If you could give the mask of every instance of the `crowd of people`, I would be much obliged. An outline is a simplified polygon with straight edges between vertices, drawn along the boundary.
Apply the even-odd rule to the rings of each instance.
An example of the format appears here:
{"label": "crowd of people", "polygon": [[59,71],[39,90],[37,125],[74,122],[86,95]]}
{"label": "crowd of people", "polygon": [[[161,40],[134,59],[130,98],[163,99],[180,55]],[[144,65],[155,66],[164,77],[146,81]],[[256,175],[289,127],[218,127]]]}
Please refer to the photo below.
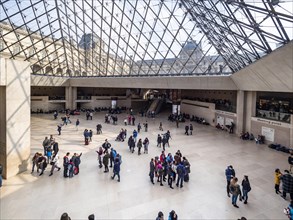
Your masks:
{"label": "crowd of people", "polygon": [[241,188],[238,182],[238,177],[237,179],[235,171],[232,165],[229,165],[225,171],[225,174],[227,182],[227,195],[229,198],[231,193],[232,197],[232,205],[237,208],[239,208],[239,206],[237,204],[238,196],[240,201],[244,200],[244,204],[247,204],[248,202],[248,194],[251,190],[251,188],[249,180],[247,175],[244,175],[244,177],[241,183],[242,189],[241,191]]}
{"label": "crowd of people", "polygon": [[[188,183],[190,176],[190,164],[186,157],[178,150],[174,155],[166,152],[166,146],[170,147],[169,141],[172,137],[168,129],[165,133],[157,135],[157,147],[162,149],[161,154],[152,158],[149,163],[149,177],[152,184],[158,183],[161,187],[167,184],[169,188],[174,189],[174,184],[180,188],[184,187],[184,182]],[[37,167],[37,172],[41,171],[39,175],[42,176],[47,166],[51,165],[49,176],[52,176],[55,170],[60,170],[59,155],[58,156],[59,147],[52,134],[49,139],[47,136],[43,142],[44,153],[36,152],[33,158],[32,174]],[[251,190],[250,180],[245,174],[240,184],[232,165],[229,165],[225,171],[227,183],[227,196],[232,198],[232,206],[239,208],[236,200],[243,201],[246,205],[248,202],[248,195]],[[114,169],[110,179],[117,179],[120,183],[120,172],[122,161],[122,157],[111,145],[107,139],[97,150],[99,167],[100,169],[104,168],[104,173],[110,173],[109,167]],[[290,171],[286,170],[282,174],[279,169],[275,169],[275,191],[277,194],[281,193],[282,197],[286,200],[286,194],[290,194],[290,199],[293,200],[293,178],[290,172],[293,165],[293,152],[290,157]],[[149,137],[139,138],[139,134],[141,130],[141,126],[138,122],[137,127],[129,137],[127,142],[130,152],[134,153],[137,146],[137,154],[141,155],[141,149],[147,155],[150,142]],[[79,173],[79,166],[81,162],[81,154],[74,153],[71,158],[71,153],[67,152],[63,159],[63,166],[64,172],[63,176],[71,178]],[[122,127],[115,141],[124,141],[127,137],[127,130]],[[135,126],[135,117],[130,113],[124,121],[125,126],[130,125]],[[85,129],[84,132],[85,143],[92,141],[93,131]],[[111,123],[115,124],[115,116],[107,114],[105,118],[105,123]],[[193,125],[189,124],[185,126],[185,135],[192,135],[193,129]],[[169,219],[177,219],[177,214],[173,211],[169,213]],[[97,124],[97,134],[102,134],[102,124]],[[241,134],[242,140],[251,139],[250,134]],[[148,132],[148,121],[143,124],[145,132]],[[163,131],[163,125],[161,121],[159,124],[159,131]],[[163,215],[161,211],[156,219],[163,219]],[[183,114],[180,117],[192,119],[189,115]],[[66,119],[63,125],[67,125],[69,119],[65,116]],[[80,123],[77,118],[76,126],[78,132],[78,127]],[[279,189],[282,182],[282,193]],[[293,208],[289,209],[290,205],[287,208],[293,213]],[[91,114],[87,120],[91,120]],[[173,120],[172,114],[169,119]],[[174,119],[178,121],[179,118]]]}
{"label": "crowd of people", "polygon": [[[167,182],[170,188],[173,189],[173,182],[176,183],[176,186],[182,188],[183,186],[183,182],[188,182],[189,180],[190,168],[190,164],[186,157],[183,157],[180,151],[179,149],[174,156],[170,153],[166,154],[163,150],[160,156],[156,156],[153,158],[151,158],[150,165],[149,164],[150,169],[149,174],[150,180],[152,184],[155,184],[155,179],[154,181],[155,176],[157,178],[157,182],[160,183],[160,186],[163,186],[163,182]],[[176,181],[177,178],[177,183]]]}

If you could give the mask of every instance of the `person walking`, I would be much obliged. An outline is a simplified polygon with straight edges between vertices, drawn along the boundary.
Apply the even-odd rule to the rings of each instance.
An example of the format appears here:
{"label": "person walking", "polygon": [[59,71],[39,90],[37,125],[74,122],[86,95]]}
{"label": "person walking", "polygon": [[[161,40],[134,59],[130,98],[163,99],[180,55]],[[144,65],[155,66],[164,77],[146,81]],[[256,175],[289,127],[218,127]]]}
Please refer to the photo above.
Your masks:
{"label": "person walking", "polygon": [[281,181],[280,179],[282,175],[282,174],[278,168],[275,170],[274,181],[275,179],[275,190],[276,194],[277,194],[281,193],[279,189],[280,185],[280,181]]}
{"label": "person walking", "polygon": [[173,209],[169,214],[168,220],[177,220],[178,218],[178,217],[175,211]]}
{"label": "person walking", "polygon": [[60,124],[58,125],[57,126],[58,135],[61,135],[62,125]]}
{"label": "person walking", "polygon": [[160,122],[159,126],[159,130],[162,131],[163,131],[163,129],[162,122]]}
{"label": "person walking", "polygon": [[148,123],[147,120],[144,124],[145,130],[146,133],[148,130]]}
{"label": "person walking", "polygon": [[137,140],[138,133],[135,129],[133,132],[133,137],[135,144]]}
{"label": "person walking", "polygon": [[232,165],[230,165],[230,167],[229,165],[225,171],[225,174],[227,182],[226,191],[227,189],[227,196],[230,197],[230,186],[231,180],[234,176],[235,178],[235,170],[234,170]]}
{"label": "person walking", "polygon": [[293,200],[293,178],[289,171],[288,170],[284,170],[284,174],[281,177],[282,184],[283,188],[282,198],[286,199],[286,194],[289,193],[290,195],[290,199]]}
{"label": "person walking", "polygon": [[55,168],[57,168],[59,172],[61,168],[59,166],[59,158],[58,154],[56,154],[54,153],[52,160],[50,163],[51,166],[52,164],[51,170],[49,176],[52,176]]}
{"label": "person walking", "polygon": [[147,137],[146,137],[144,141],[143,140],[144,149],[144,153],[148,154],[148,149],[149,141]]}
{"label": "person walking", "polygon": [[153,183],[151,184],[154,184],[154,180],[155,168],[154,160],[155,159],[151,158],[150,165],[150,170],[149,174],[151,182]]}
{"label": "person walking", "polygon": [[160,182],[160,186],[163,186],[163,171],[164,173],[163,167],[160,160],[159,162],[158,160],[158,163],[156,169],[158,173],[157,183],[158,182]]}
{"label": "person walking", "polygon": [[189,126],[187,124],[185,127],[185,134],[188,135],[189,135]]}
{"label": "person walking", "polygon": [[142,141],[140,138],[137,144],[138,151],[138,155],[141,155]]}
{"label": "person walking", "polygon": [[248,198],[248,194],[251,190],[251,188],[249,180],[247,175],[244,175],[244,179],[242,181],[242,199],[244,200],[244,204],[247,204]]}
{"label": "person walking", "polygon": [[164,214],[160,211],[158,214],[157,218],[155,219],[158,220],[164,220]]}
{"label": "person walking", "polygon": [[230,188],[230,192],[232,195],[232,205],[237,208],[239,208],[239,205],[238,207],[237,202],[238,196],[240,196],[239,199],[240,197],[239,201],[242,201],[242,199],[240,187],[238,183],[236,182],[238,182],[238,178],[234,177],[233,178],[231,181],[231,183],[229,187]]}
{"label": "person walking", "polygon": [[59,150],[59,146],[58,141],[57,143],[54,139],[53,146],[53,150],[54,154],[58,154]]}
{"label": "person walking", "polygon": [[168,163],[167,166],[168,181],[168,184],[171,189],[174,189],[172,185],[174,179],[174,175],[175,176],[173,171],[172,168],[172,163]]}
{"label": "person walking", "polygon": [[96,151],[98,154],[99,168],[100,168],[104,167],[102,165],[102,161],[103,149],[101,146],[98,151]]}
{"label": "person walking", "polygon": [[141,124],[139,123],[138,122],[137,129],[138,133],[140,133],[141,128]]}
{"label": "person walking", "polygon": [[80,123],[79,119],[77,119],[75,125],[76,123],[76,129],[78,132],[78,128],[80,124]]}
{"label": "person walking", "polygon": [[119,158],[115,158],[113,171],[114,175],[110,178],[114,179],[117,174],[118,177],[118,182],[120,182],[120,164],[121,166],[120,160]]}
{"label": "person walking", "polygon": [[88,137],[89,135],[89,141],[92,142],[93,131],[91,130],[90,129],[88,133],[89,133]]}
{"label": "person walking", "polygon": [[193,125],[191,123],[189,127],[190,133],[191,136],[193,133]]}
{"label": "person walking", "polygon": [[157,147],[161,147],[162,143],[162,138],[160,134],[158,134],[157,141]]}
{"label": "person walking", "polygon": [[43,145],[44,153],[43,155],[47,155],[47,149],[50,145],[50,139],[47,137],[46,136],[42,144]]}
{"label": "person walking", "polygon": [[32,169],[31,173],[35,172],[34,171],[35,165],[37,168],[38,164],[38,159],[41,155],[41,153],[36,152],[32,159],[33,166],[32,164]]}
{"label": "person walking", "polygon": [[289,168],[290,174],[291,172],[291,170],[293,166],[293,151],[290,151],[290,154],[288,158]]}

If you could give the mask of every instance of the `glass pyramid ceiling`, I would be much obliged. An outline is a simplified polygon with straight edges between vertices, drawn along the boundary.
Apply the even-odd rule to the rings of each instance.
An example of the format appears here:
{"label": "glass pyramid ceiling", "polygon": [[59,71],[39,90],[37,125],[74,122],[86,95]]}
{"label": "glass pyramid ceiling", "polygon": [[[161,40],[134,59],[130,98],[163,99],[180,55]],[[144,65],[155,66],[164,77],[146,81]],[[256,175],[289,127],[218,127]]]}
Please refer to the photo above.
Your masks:
{"label": "glass pyramid ceiling", "polygon": [[0,54],[12,59],[17,58],[31,62],[32,74],[40,74],[75,77],[86,76],[156,76],[189,75],[220,75],[234,73],[276,49],[292,40],[293,36],[293,0],[186,0],[182,1],[168,0],[1,0],[0,13]]}

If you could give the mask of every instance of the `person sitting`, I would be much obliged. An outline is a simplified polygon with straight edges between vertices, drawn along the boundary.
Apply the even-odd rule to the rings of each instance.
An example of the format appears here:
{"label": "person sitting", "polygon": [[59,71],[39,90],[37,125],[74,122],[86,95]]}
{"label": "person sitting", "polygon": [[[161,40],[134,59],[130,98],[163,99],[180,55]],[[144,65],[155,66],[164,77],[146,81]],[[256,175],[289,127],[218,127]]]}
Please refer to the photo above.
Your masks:
{"label": "person sitting", "polygon": [[256,144],[264,144],[264,136],[260,135],[257,136],[259,137],[255,138]]}
{"label": "person sitting", "polygon": [[255,138],[253,134],[251,133],[250,132],[249,140],[254,140]]}

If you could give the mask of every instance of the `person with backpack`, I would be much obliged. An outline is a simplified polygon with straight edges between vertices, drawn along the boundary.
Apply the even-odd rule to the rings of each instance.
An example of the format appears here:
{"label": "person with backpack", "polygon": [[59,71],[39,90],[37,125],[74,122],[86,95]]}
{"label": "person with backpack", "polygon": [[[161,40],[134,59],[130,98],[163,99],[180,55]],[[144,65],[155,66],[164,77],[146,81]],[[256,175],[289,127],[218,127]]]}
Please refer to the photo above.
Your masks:
{"label": "person with backpack", "polygon": [[158,220],[164,220],[164,214],[160,211],[158,214],[157,218],[155,219]]}
{"label": "person with backpack", "polygon": [[189,181],[190,165],[190,164],[188,160],[187,161],[186,157],[183,157],[183,161],[182,161],[184,166],[186,170],[186,173],[184,177],[184,181],[187,182]]}
{"label": "person with backpack", "polygon": [[175,211],[173,209],[169,214],[168,220],[177,220],[178,218],[178,217]]}
{"label": "person with backpack", "polygon": [[230,165],[230,167],[229,165],[225,171],[225,174],[227,182],[226,191],[227,189],[227,196],[230,197],[230,186],[231,180],[234,176],[235,178],[235,170],[234,170],[232,165]]}
{"label": "person with backpack", "polygon": [[230,192],[232,195],[232,205],[237,208],[239,208],[239,205],[238,207],[237,202],[238,196],[241,196],[239,197],[240,199],[238,200],[242,201],[242,199],[240,187],[238,183],[236,182],[238,182],[238,178],[234,177],[233,177],[231,181],[230,186],[229,185]]}
{"label": "person with backpack", "polygon": [[120,164],[121,166],[120,158],[116,157],[114,162],[114,166],[113,171],[114,175],[110,178],[114,179],[117,174],[118,177],[118,182],[120,182]]}
{"label": "person with backpack", "polygon": [[251,190],[251,188],[249,180],[247,175],[244,175],[244,179],[242,181],[242,199],[244,200],[244,204],[247,204],[248,196],[248,194]]}
{"label": "person with backpack", "polygon": [[74,161],[73,161],[75,169],[74,170],[74,175],[78,175],[79,173],[79,169],[80,171],[79,166],[81,162],[81,158],[80,160],[82,154],[81,152],[78,156],[76,153],[75,157]]}
{"label": "person with backpack", "polygon": [[186,173],[185,167],[184,167],[183,163],[179,163],[177,167],[177,173],[178,175],[176,187],[177,186],[178,188],[180,183],[180,188],[184,187],[183,186],[183,183],[184,177]]}
{"label": "person with backpack", "polygon": [[114,160],[117,154],[116,150],[115,150],[112,148],[111,147],[110,154],[110,166],[108,167],[112,168],[113,166]]}
{"label": "person with backpack", "polygon": [[289,171],[288,170],[284,170],[284,174],[281,177],[282,184],[283,188],[282,198],[286,199],[286,194],[289,193],[290,195],[290,199],[293,200],[293,178]]}
{"label": "person with backpack", "polygon": [[288,216],[287,217],[290,219],[288,220],[293,220],[293,200],[291,200],[289,206],[288,207],[284,209],[284,214]]}

